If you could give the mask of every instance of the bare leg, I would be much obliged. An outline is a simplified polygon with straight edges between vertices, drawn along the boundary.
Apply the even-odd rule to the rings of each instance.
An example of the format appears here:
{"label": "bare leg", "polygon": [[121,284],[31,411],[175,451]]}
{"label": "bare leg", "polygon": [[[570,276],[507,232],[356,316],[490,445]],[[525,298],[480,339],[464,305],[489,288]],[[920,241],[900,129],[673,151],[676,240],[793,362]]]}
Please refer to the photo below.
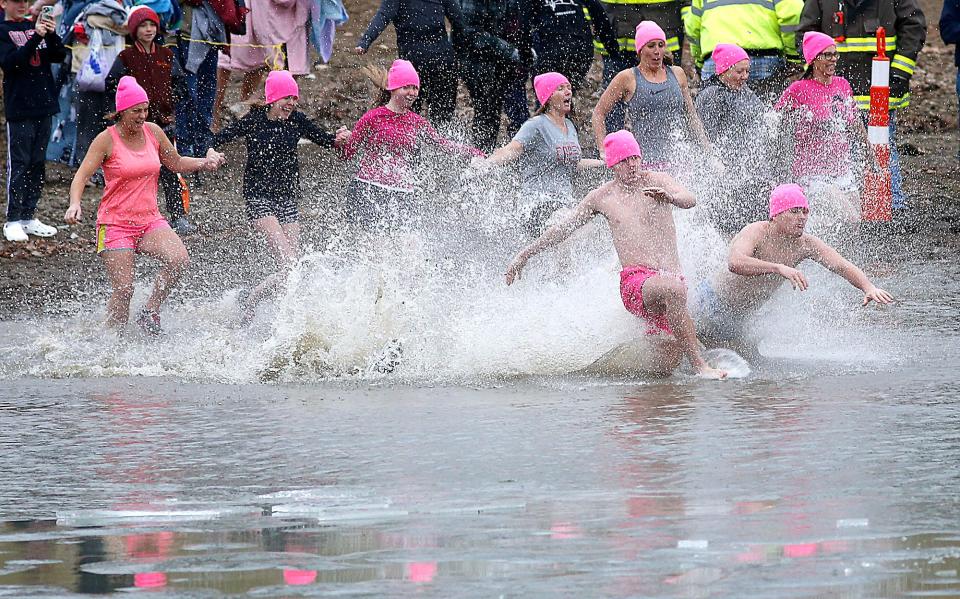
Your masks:
{"label": "bare leg", "polygon": [[266,278],[251,291],[244,301],[244,309],[248,312],[244,317],[251,318],[251,313],[260,302],[278,292],[290,269],[300,256],[300,225],[296,222],[281,225],[275,216],[270,216],[254,220],[252,224],[255,230],[264,236],[268,248],[278,264],[278,271]]}
{"label": "bare leg", "polygon": [[109,250],[101,253],[101,258],[106,269],[112,290],[107,305],[107,318],[106,325],[122,331],[129,318],[129,306],[134,290],[134,252],[130,250]]}
{"label": "bare leg", "polygon": [[189,264],[189,257],[186,249],[181,240],[172,229],[162,228],[147,233],[141,241],[139,249],[141,253],[155,258],[161,261],[162,265],[157,277],[153,291],[144,308],[153,312],[159,313],[160,307],[179,280],[183,272]]}
{"label": "bare leg", "polygon": [[686,306],[687,292],[685,284],[672,276],[655,275],[646,280],[642,287],[644,308],[652,314],[664,314],[683,352],[699,375],[708,378],[725,378],[727,373],[709,366],[701,355],[694,325]]}
{"label": "bare leg", "polygon": [[226,91],[229,86],[231,79],[231,71],[227,69],[217,69],[217,85],[214,104],[212,114],[212,121],[211,130],[215,133],[219,132],[223,125],[222,118],[222,112]]}

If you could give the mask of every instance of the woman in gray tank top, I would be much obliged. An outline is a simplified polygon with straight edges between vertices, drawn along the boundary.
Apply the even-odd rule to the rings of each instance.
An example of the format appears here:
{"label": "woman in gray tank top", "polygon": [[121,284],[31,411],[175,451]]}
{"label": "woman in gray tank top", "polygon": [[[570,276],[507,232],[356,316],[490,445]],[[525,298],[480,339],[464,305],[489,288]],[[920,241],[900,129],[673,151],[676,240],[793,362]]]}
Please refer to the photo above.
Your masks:
{"label": "woman in gray tank top", "polygon": [[648,170],[675,170],[676,155],[682,151],[676,147],[678,143],[693,139],[707,151],[712,151],[712,147],[705,134],[689,93],[686,76],[681,68],[663,64],[666,51],[666,37],[661,28],[651,21],[643,21],[637,27],[635,39],[639,66],[622,71],[616,75],[602,95],[591,117],[598,148],[603,148],[603,140],[607,134],[605,118],[618,101],[626,103],[629,125],[641,148],[643,163]]}

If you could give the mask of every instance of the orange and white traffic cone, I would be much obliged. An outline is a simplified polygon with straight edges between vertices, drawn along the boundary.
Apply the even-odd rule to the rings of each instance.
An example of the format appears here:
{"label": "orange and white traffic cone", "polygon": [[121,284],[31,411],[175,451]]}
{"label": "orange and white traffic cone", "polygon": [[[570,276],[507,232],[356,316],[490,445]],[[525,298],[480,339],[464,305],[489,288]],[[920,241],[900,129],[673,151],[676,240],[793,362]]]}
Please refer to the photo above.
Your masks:
{"label": "orange and white traffic cone", "polygon": [[869,149],[873,154],[875,166],[867,169],[861,201],[862,217],[863,221],[888,222],[892,221],[892,190],[890,164],[889,125],[889,85],[890,61],[885,52],[885,31],[883,27],[877,29],[877,55],[873,58],[868,125],[867,129]]}

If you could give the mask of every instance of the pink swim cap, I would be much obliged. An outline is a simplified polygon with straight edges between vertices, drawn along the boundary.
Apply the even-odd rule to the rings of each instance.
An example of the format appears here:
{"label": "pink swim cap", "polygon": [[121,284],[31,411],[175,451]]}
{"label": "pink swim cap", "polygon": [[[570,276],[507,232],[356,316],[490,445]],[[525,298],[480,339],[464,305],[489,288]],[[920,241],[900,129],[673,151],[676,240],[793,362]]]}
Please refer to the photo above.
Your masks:
{"label": "pink swim cap", "polygon": [[796,184],[782,184],[775,188],[771,193],[769,201],[769,217],[771,220],[778,215],[793,208],[800,207],[809,210],[809,206],[802,188]]}
{"label": "pink swim cap", "polygon": [[827,48],[836,44],[835,40],[830,36],[820,32],[810,31],[805,33],[803,37],[802,48],[805,61],[808,66],[815,60],[815,58]]}
{"label": "pink swim cap", "polygon": [[147,94],[134,77],[130,76],[124,76],[120,79],[117,90],[115,101],[116,111],[119,112],[127,109],[133,106],[149,101]]}
{"label": "pink swim cap", "polygon": [[624,130],[620,130],[606,136],[603,143],[607,168],[611,167],[628,158],[635,156],[642,157],[641,150],[634,136],[630,131]]}
{"label": "pink swim cap", "polygon": [[568,79],[562,74],[555,72],[548,72],[535,77],[533,83],[537,98],[541,105],[545,105],[551,96],[561,84],[569,84]]}
{"label": "pink swim cap", "polygon": [[661,40],[666,42],[666,35],[660,26],[652,21],[642,21],[636,26],[635,39],[635,48],[638,55],[642,48],[648,43],[653,40]]}
{"label": "pink swim cap", "polygon": [[407,60],[398,59],[393,62],[388,74],[387,83],[387,90],[390,91],[409,85],[413,85],[420,88],[420,78],[414,66]]}
{"label": "pink swim cap", "polygon": [[291,96],[299,98],[299,90],[298,85],[292,74],[286,70],[276,70],[270,72],[266,78],[265,87],[265,96],[267,104],[271,104],[283,98]]}
{"label": "pink swim cap", "polygon": [[721,43],[716,46],[711,55],[714,62],[717,75],[725,72],[734,65],[743,60],[748,60],[749,58],[745,50],[734,44]]}

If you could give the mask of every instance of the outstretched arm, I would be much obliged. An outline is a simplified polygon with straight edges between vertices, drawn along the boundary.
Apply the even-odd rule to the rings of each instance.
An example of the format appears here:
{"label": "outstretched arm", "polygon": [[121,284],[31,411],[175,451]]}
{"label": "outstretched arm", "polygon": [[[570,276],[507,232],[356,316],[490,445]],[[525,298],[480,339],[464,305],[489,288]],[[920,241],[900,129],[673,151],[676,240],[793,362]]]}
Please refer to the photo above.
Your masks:
{"label": "outstretched arm", "polygon": [[492,166],[501,165],[516,160],[523,152],[523,145],[520,141],[514,140],[506,145],[494,151],[487,160],[488,164]]}
{"label": "outstretched arm", "polygon": [[566,239],[578,228],[590,220],[596,211],[593,205],[593,193],[591,193],[577,206],[571,214],[558,223],[549,228],[536,240],[524,249],[517,255],[509,266],[505,274],[507,286],[511,284],[519,277],[524,266],[529,258],[548,248],[557,245]]}
{"label": "outstretched arm", "polygon": [[876,287],[861,269],[846,259],[833,248],[821,240],[815,237],[810,238],[813,245],[813,252],[810,257],[831,271],[839,275],[864,293],[863,305],[867,305],[871,301],[884,304],[893,303],[893,297],[885,291]]}
{"label": "outstretched arm", "polygon": [[728,257],[728,268],[730,272],[743,276],[760,276],[770,274],[777,274],[791,282],[794,289],[805,290],[808,284],[803,274],[798,270],[783,264],[766,261],[753,256],[763,235],[764,223],[754,223],[744,228],[733,240],[730,247]]}
{"label": "outstretched arm", "polygon": [[163,131],[157,124],[147,122],[147,125],[159,143],[159,152],[161,163],[170,170],[177,173],[194,172],[202,170],[209,171],[216,170],[224,161],[223,155],[210,148],[205,158],[194,158],[181,156]]}

